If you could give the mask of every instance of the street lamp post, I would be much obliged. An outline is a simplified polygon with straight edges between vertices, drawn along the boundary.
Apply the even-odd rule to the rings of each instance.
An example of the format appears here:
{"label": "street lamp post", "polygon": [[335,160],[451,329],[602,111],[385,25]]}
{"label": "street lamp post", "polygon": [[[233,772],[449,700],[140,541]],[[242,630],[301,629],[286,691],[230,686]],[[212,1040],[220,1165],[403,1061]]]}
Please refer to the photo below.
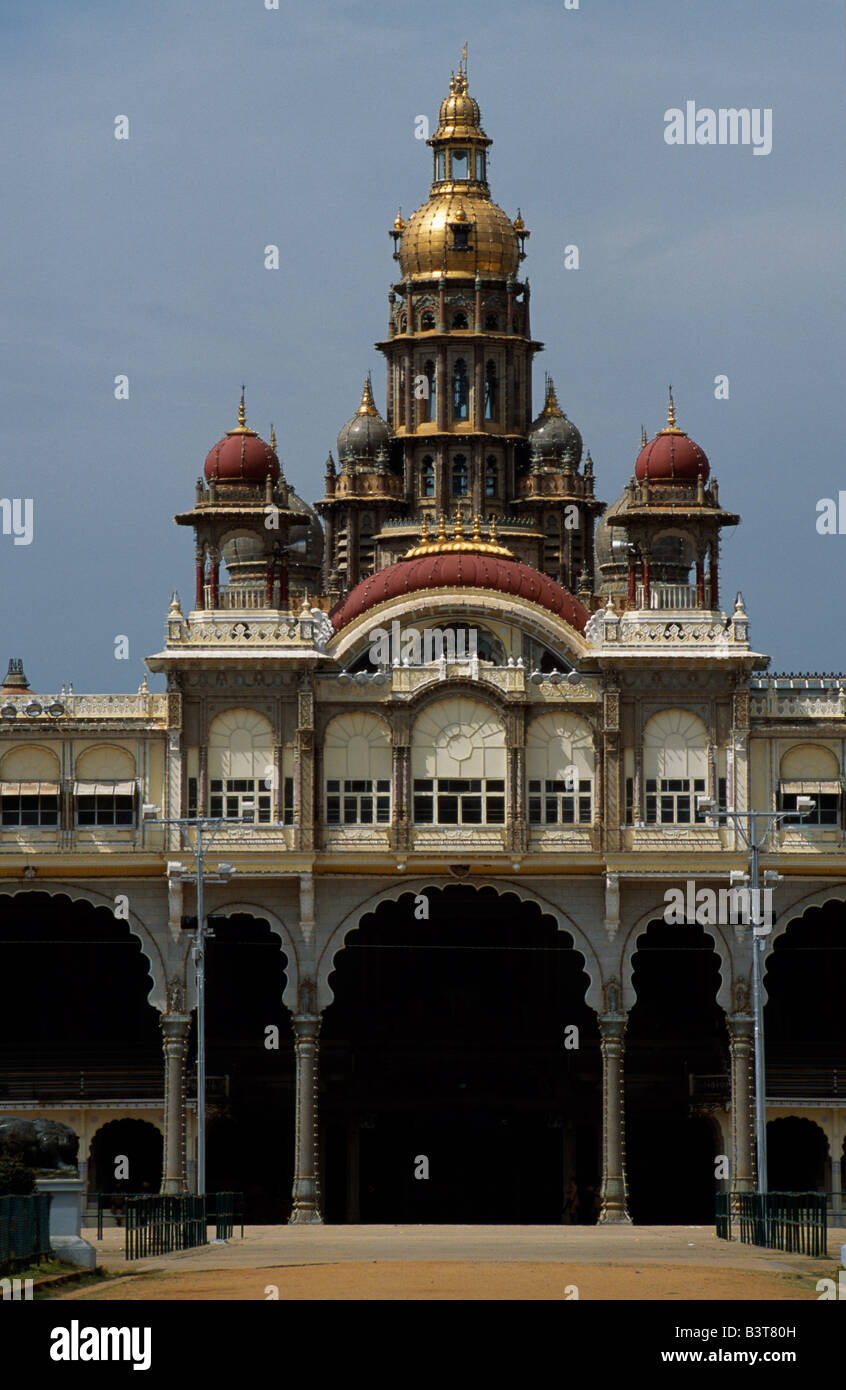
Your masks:
{"label": "street lamp post", "polygon": [[[763,954],[765,950],[765,938],[772,924],[766,924],[760,906],[760,851],[773,827],[789,817],[803,819],[816,807],[814,799],[800,794],[794,811],[719,811],[713,798],[696,796],[696,810],[720,822],[731,822],[737,827],[749,852],[749,872],[731,871],[730,882],[738,887],[745,881],[749,887],[750,924],[752,928],[755,1104],[757,1189],[759,1193],[767,1192],[766,1084],[763,1006]],[[763,876],[765,885],[771,886],[780,880],[781,875],[773,870],[766,870]]]}
{"label": "street lamp post", "polygon": [[[181,882],[196,882],[196,923],[192,944],[192,958],[195,968],[197,1011],[197,1123],[196,1184],[198,1196],[204,1194],[206,1186],[206,1084],[205,1009],[205,939],[211,934],[205,921],[204,888],[205,882],[226,883],[236,871],[233,865],[219,862],[216,875],[205,874],[205,860],[217,833],[223,825],[254,824],[254,803],[243,801],[240,809],[249,813],[236,818],[210,817],[160,818],[157,814],[159,807],[145,804],[142,811],[143,820],[149,824],[178,826],[186,847],[194,856],[195,872],[191,873],[179,861],[167,861],[167,875],[169,880]],[[192,827],[196,833],[196,841],[192,842],[189,832]],[[210,832],[209,837],[204,842],[204,832]]]}

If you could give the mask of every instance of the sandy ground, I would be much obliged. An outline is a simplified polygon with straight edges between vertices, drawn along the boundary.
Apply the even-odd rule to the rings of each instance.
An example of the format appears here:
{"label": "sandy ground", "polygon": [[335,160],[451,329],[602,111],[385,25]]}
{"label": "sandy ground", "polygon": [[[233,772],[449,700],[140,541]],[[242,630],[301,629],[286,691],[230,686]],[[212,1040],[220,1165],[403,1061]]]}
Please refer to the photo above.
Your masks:
{"label": "sandy ground", "polygon": [[[98,1262],[120,1277],[107,1284],[57,1295],[64,1300],[451,1300],[715,1300],[816,1300],[816,1280],[835,1274],[840,1259],[814,1259],[718,1241],[711,1229],[696,1227],[479,1227],[276,1226],[247,1228],[242,1239],[127,1264],[123,1256],[123,1231],[110,1229],[98,1243],[95,1230],[83,1232],[98,1248]],[[829,1251],[838,1254],[844,1231],[829,1232]]]}

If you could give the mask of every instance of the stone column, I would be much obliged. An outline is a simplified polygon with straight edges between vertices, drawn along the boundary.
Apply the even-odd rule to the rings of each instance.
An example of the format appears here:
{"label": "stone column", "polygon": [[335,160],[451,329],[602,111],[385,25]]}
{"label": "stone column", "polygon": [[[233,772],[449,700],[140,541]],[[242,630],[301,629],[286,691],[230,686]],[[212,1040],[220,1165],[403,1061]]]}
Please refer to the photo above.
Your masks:
{"label": "stone column", "polygon": [[732,1152],[730,1156],[730,1175],[731,1189],[738,1192],[752,1191],[754,1186],[753,1134],[754,1130],[753,1073],[754,1043],[754,1017],[747,1014],[734,1014],[726,1016],[730,1042]]}
{"label": "stone column", "polygon": [[[161,1193],[166,1194],[179,1194],[187,1191],[186,1170],[186,1060],[191,1016],[181,1011],[161,1015],[160,1022],[163,1038],[164,1066],[164,1130]],[[171,994],[175,1002],[184,1008],[184,995],[180,985],[171,985]]]}
{"label": "stone column", "polygon": [[310,1011],[294,1014],[292,1021],[295,1037],[296,1080],[295,1152],[294,1161],[293,1206],[289,1224],[310,1224],[321,1223],[318,1159],[318,1071],[320,1015]]}
{"label": "stone column", "polygon": [[[632,1224],[627,1208],[628,1198],[625,1166],[624,1113],[624,1037],[628,1017],[616,1011],[599,1016],[602,1063],[603,1105],[602,1128],[602,1168],[600,1224]],[[616,986],[610,986],[609,995],[613,989],[616,995]],[[610,1002],[616,1003],[616,997]]]}

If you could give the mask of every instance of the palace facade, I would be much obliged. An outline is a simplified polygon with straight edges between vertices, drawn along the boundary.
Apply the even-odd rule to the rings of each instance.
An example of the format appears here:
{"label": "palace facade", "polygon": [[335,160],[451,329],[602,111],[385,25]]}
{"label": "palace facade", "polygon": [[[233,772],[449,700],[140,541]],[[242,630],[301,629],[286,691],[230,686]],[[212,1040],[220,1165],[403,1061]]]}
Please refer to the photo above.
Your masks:
{"label": "palace facade", "polygon": [[[163,649],[146,660],[167,690],[130,695],[38,694],[16,658],[0,692],[0,935],[5,993],[0,1113],[60,1118],[77,1130],[90,1191],[190,1190],[196,1179],[194,859],[178,819],[218,821],[205,861],[209,1190],[244,1190],[250,1220],[427,1222],[710,1221],[718,1188],[755,1183],[751,924],[726,920],[724,889],[749,863],[741,833],[720,812],[795,812],[798,796],[812,797],[812,813],[775,822],[761,847],[761,869],[777,872],[764,964],[770,1188],[827,1190],[838,1214],[846,1120],[846,1044],[843,1023],[846,676],[775,676],[751,643],[743,599],[720,592],[719,533],[741,519],[723,507],[711,461],[678,422],[671,395],[667,423],[641,445],[625,493],[608,507],[596,497],[593,461],[549,377],[536,415],[529,285],[522,274],[528,228],[492,202],[486,167],[490,143],[460,67],[431,140],[433,182],[426,202],[391,228],[396,268],[388,296],[385,415],[369,381],[326,466],[323,495],[310,508],[284,479],[275,447],[248,426],[243,393],[236,423],[209,453],[190,508],[175,519],[195,536],[194,602],[172,597]],[[671,921],[667,891],[681,889],[688,903],[709,888],[723,909]]]}

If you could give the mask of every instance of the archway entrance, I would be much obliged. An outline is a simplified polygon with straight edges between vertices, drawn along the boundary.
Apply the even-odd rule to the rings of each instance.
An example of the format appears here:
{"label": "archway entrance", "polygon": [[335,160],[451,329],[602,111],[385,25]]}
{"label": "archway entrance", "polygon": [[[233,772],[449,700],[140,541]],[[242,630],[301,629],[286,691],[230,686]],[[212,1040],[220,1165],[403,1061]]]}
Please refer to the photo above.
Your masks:
{"label": "archway entrance", "polygon": [[[282,1005],[287,960],[278,937],[265,921],[246,915],[214,918],[214,934],[207,943],[206,967],[207,1169],[207,1190],[244,1192],[247,1221],[264,1224],[284,1222],[289,1214],[293,1174],[294,1110],[293,1035],[288,1011]],[[197,1049],[192,1034],[190,1058],[194,1067]]]}
{"label": "archway entrance", "polygon": [[588,980],[571,938],[535,905],[491,889],[458,885],[425,891],[429,919],[416,918],[414,894],[381,904],[348,936],[331,979],[336,1001],[326,1010],[322,1033],[320,1110],[322,1125],[324,1214],[327,1221],[503,1223],[561,1223],[566,1191],[579,1190],[581,1203],[572,1203],[567,1216],[594,1221],[598,1182],[601,1071],[595,1014],[583,1004]]}
{"label": "archway entrance", "polygon": [[767,1127],[767,1156],[768,1186],[771,1191],[798,1191],[805,1192],[826,1191],[826,1162],[828,1155],[828,1144],[823,1130],[810,1119],[790,1116],[769,1121]]}
{"label": "archway entrance", "polygon": [[[156,1193],[160,1190],[162,1162],[162,1134],[152,1123],[132,1118],[123,1118],[108,1123],[98,1130],[91,1141],[89,1169],[89,1189],[98,1192]],[[116,1178],[116,1171],[123,1172],[128,1169],[128,1177]]]}
{"label": "archway entrance", "polygon": [[715,999],[720,984],[719,959],[707,934],[699,925],[670,925],[657,919],[641,934],[633,960],[633,982],[637,998],[629,1019],[626,1048],[626,1143],[630,1212],[636,1224],[710,1223],[714,1217],[716,1132],[709,1119],[692,1114],[690,1076],[728,1073],[728,1044],[724,1016]]}

